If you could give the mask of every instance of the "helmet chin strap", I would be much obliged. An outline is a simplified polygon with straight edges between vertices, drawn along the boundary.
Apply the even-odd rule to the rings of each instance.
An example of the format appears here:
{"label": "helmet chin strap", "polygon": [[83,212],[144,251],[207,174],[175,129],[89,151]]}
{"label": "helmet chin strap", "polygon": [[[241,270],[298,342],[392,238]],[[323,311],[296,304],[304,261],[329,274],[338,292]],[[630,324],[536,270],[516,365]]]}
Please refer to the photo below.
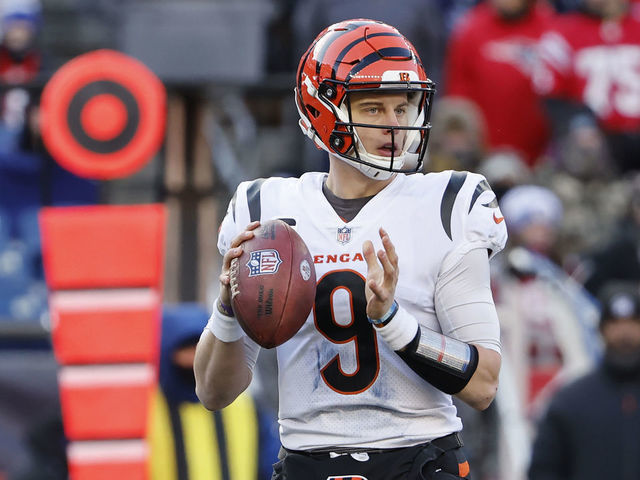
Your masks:
{"label": "helmet chin strap", "polygon": [[[386,180],[392,177],[393,174],[398,172],[383,169],[385,164],[390,165],[391,157],[376,155],[368,153],[355,130],[354,135],[360,158],[375,165],[381,165],[378,167],[364,164],[336,154],[341,159],[345,161],[359,170],[368,177],[377,180]],[[407,152],[414,142],[418,132],[410,131],[405,139],[403,151],[400,155],[393,157],[395,170],[406,169],[413,169],[417,168],[419,155]]]}
{"label": "helmet chin strap", "polygon": [[378,168],[368,166],[340,155],[334,152],[330,152],[330,157],[334,158],[349,165],[370,179],[382,181],[390,179],[396,172],[392,172],[378,169]]}
{"label": "helmet chin strap", "polygon": [[[396,172],[373,166],[362,163],[341,155],[335,152],[330,152],[337,158],[352,166],[371,179],[382,181],[390,179]],[[402,167],[413,168],[417,167],[419,154],[405,153],[397,157],[394,157],[394,168],[401,169]],[[391,157],[382,156],[369,154],[356,136],[357,142],[362,149],[361,158],[370,163],[377,162],[375,163],[391,162]]]}
{"label": "helmet chin strap", "polygon": [[342,157],[343,156],[337,156],[342,160],[353,166],[366,176],[372,179],[382,181],[390,179],[393,176],[394,172],[383,170],[373,167]]}

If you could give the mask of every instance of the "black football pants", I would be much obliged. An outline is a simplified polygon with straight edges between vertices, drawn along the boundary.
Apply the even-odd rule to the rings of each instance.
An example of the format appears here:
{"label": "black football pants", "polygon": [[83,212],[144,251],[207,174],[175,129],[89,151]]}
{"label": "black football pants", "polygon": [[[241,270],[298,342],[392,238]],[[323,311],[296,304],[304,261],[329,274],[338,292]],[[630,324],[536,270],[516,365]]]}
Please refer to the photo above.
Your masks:
{"label": "black football pants", "polygon": [[469,470],[467,462],[460,445],[452,444],[452,442],[441,442],[437,440],[432,443],[385,451],[378,450],[365,454],[331,453],[311,453],[286,451],[285,457],[275,464],[272,480],[450,480],[469,479]]}

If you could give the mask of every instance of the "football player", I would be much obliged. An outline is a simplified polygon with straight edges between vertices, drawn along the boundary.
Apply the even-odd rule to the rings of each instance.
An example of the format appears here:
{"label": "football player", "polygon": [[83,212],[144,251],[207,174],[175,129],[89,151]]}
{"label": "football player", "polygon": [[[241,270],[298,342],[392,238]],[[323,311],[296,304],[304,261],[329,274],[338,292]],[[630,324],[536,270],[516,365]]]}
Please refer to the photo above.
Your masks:
{"label": "football player", "polygon": [[351,478],[363,480],[468,478],[469,467],[462,452],[461,421],[452,402],[452,394],[478,409],[486,409],[496,394],[500,364],[499,324],[489,286],[489,259],[502,249],[508,234],[494,194],[482,176],[467,172],[420,173],[428,142],[434,85],[428,78],[413,46],[394,28],[377,21],[358,19],[334,24],[320,33],[301,59],[296,78],[295,96],[302,131],[320,148],[329,152],[329,173],[309,172],[297,178],[266,178],[240,184],[221,226],[218,245],[223,257],[220,294],[210,320],[199,341],[196,358],[197,395],[209,409],[222,409],[249,386],[259,347],[247,338],[233,316],[229,284],[230,261],[242,254],[242,243],[252,237],[261,220],[287,218],[310,248],[318,280],[314,308],[298,334],[277,348],[279,372],[279,416],[282,458],[274,466],[274,478],[294,480]]}

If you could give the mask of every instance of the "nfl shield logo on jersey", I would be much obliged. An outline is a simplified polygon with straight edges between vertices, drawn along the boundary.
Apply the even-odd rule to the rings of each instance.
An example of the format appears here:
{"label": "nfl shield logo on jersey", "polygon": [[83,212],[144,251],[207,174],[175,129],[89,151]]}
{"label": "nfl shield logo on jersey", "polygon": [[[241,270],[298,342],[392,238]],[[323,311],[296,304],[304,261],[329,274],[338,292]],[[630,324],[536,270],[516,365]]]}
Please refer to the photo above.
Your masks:
{"label": "nfl shield logo on jersey", "polygon": [[267,274],[275,274],[277,271],[282,261],[277,250],[273,249],[267,249],[250,252],[250,260],[246,264],[250,271],[249,276],[250,277]]}
{"label": "nfl shield logo on jersey", "polygon": [[344,245],[350,241],[351,237],[351,228],[346,226],[337,229],[337,239],[338,243]]}

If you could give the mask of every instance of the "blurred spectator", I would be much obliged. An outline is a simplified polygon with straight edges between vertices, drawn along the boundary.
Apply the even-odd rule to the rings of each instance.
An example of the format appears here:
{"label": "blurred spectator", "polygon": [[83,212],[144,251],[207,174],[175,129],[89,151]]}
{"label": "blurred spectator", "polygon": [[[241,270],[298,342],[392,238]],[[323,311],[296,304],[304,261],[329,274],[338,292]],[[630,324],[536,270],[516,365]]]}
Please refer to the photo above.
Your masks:
{"label": "blurred spectator", "polygon": [[536,182],[547,186],[559,196],[564,206],[564,218],[560,232],[561,242],[557,245],[558,257],[562,262],[562,267],[576,277],[579,281],[583,281],[584,272],[575,269],[579,263],[578,259],[587,252],[601,247],[609,240],[612,230],[619,221],[625,208],[627,189],[612,166],[605,135],[591,115],[577,115],[570,120],[565,134],[554,141],[550,151],[549,160],[544,167],[536,171]]}
{"label": "blurred spectator", "polygon": [[39,4],[34,2],[20,2],[4,0],[0,5],[0,149],[1,163],[4,167],[10,162],[16,166],[24,162],[17,159],[12,159],[10,154],[30,148],[35,124],[34,107],[36,100],[33,90],[29,88],[40,72],[41,56],[36,40],[41,21]]}
{"label": "blurred spectator", "polygon": [[640,174],[636,174],[631,181],[630,185],[628,209],[625,215],[621,218],[608,243],[602,247],[587,255],[584,264],[585,272],[584,284],[587,289],[595,294],[609,281],[614,279],[640,282]]}
{"label": "blurred spectator", "polygon": [[474,103],[462,98],[445,97],[439,100],[434,107],[431,120],[432,126],[428,156],[424,169],[434,172],[450,169],[475,171],[485,151],[485,127],[482,115],[477,108]]}
{"label": "blurred spectator", "polygon": [[5,0],[0,3],[0,216],[4,225],[4,238],[0,240],[0,318],[27,321],[45,320],[46,306],[46,291],[43,280],[37,211],[43,205],[78,203],[95,203],[97,199],[96,182],[79,178],[60,167],[49,157],[41,142],[39,123],[39,94],[42,87],[40,75],[42,61],[37,39],[42,22],[39,0]]}
{"label": "blurred spectator", "polygon": [[55,164],[47,154],[41,142],[39,120],[39,95],[42,85],[39,78],[41,64],[37,36],[42,23],[40,5],[37,0],[5,0],[0,5],[2,40],[0,47],[0,64],[3,65],[0,75],[0,208],[5,208],[15,214],[26,208],[52,204],[79,203],[96,203],[97,191],[95,182],[78,178]]}
{"label": "blurred spectator", "polygon": [[[0,240],[0,318],[12,318],[18,320],[38,321],[46,301],[46,294],[43,284],[34,298],[31,284],[42,276],[37,228],[29,232],[29,245],[36,248],[27,248],[27,242],[20,238],[22,234],[20,227],[29,215],[28,208],[33,202],[24,202],[25,177],[36,179],[36,185],[40,181],[35,173],[42,163],[38,156],[29,151],[33,140],[34,94],[28,87],[38,75],[40,66],[40,54],[36,46],[36,38],[40,23],[40,5],[34,1],[22,2],[4,0],[0,6],[0,212],[3,234]],[[32,296],[35,301],[29,301]]]}
{"label": "blurred spectator", "polygon": [[41,54],[36,44],[37,35],[41,21],[40,5],[37,1],[31,0],[4,0],[0,5],[0,14],[2,18],[0,29],[2,40],[0,47],[0,84],[14,85],[27,83],[35,80],[40,71],[41,63]]}
{"label": "blurred spectator", "polygon": [[517,186],[506,193],[503,197],[500,205],[509,229],[511,247],[518,245],[544,256],[553,257],[553,249],[557,240],[557,233],[563,219],[563,207],[559,198],[550,190],[544,187],[532,185]]}
{"label": "blurred spectator", "polygon": [[540,40],[541,67],[535,75],[535,84],[539,92],[549,98],[548,105],[554,124],[554,133],[563,135],[574,116],[589,114],[595,116],[606,134],[612,156],[618,168],[623,171],[640,168],[640,98],[638,60],[640,56],[640,15],[632,15],[628,0],[583,0],[582,11],[559,16]]}
{"label": "blurred spectator", "polygon": [[531,172],[528,166],[517,152],[507,149],[499,149],[492,152],[483,159],[478,167],[477,171],[485,176],[496,196],[500,200],[504,194],[510,189],[518,185],[529,183],[531,176]]}
{"label": "blurred spectator", "polygon": [[597,310],[590,296],[560,268],[555,259],[560,225],[563,220],[563,207],[559,198],[549,188],[533,185],[519,185],[506,192],[499,203],[509,230],[508,248],[502,258],[503,264],[494,279],[496,305],[501,322],[504,359],[509,362],[514,373],[513,388],[524,417],[532,418],[561,378],[581,373],[591,363],[593,330],[596,322]]}
{"label": "blurred spectator", "polygon": [[508,147],[517,150],[529,165],[534,167],[545,150],[548,137],[547,121],[540,101],[534,90],[532,81],[537,61],[537,43],[554,12],[551,8],[534,0],[490,0],[476,6],[466,14],[453,32],[447,53],[445,71],[445,92],[447,96],[458,96],[470,99],[477,104],[484,116],[488,137],[488,144],[490,148]]}
{"label": "blurred spectator", "polygon": [[605,346],[605,354],[602,362],[589,373],[561,389],[553,398],[538,428],[529,471],[529,480],[589,480],[594,479],[638,480],[640,473],[640,345],[640,300],[637,283],[608,285],[603,292],[600,330]]}
{"label": "blurred spectator", "polygon": [[586,181],[598,178],[608,180],[612,179],[615,172],[612,166],[610,155],[605,136],[591,115],[575,115],[569,122],[566,135],[559,140],[555,157],[556,168],[569,174],[579,180]]}
{"label": "blurred spectator", "polygon": [[[266,447],[280,440],[270,438],[271,431],[261,432],[258,411],[253,399],[247,394],[240,397],[231,405],[222,411],[212,412],[205,409],[199,402],[195,393],[195,379],[193,371],[193,362],[196,344],[209,316],[206,310],[195,304],[181,304],[164,308],[160,362],[160,390],[155,400],[150,429],[151,461],[151,479],[156,480],[178,480],[220,478],[236,480],[269,479],[272,470],[270,465],[277,460],[277,449]],[[262,454],[266,455],[263,469],[261,463]]]}

